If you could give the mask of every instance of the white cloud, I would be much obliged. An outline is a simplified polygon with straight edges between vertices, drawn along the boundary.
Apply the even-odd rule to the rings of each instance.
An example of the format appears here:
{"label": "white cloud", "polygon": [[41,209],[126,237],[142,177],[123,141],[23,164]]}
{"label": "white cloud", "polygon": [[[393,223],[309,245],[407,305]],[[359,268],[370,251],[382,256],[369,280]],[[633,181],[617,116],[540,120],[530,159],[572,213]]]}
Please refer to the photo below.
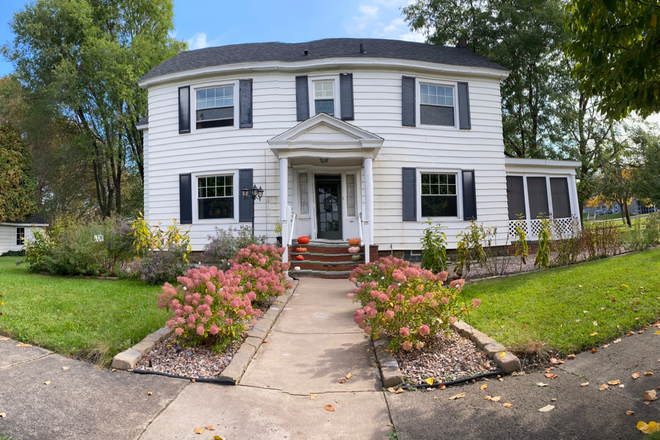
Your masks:
{"label": "white cloud", "polygon": [[401,8],[412,3],[415,0],[366,0],[357,6],[357,9],[360,14],[354,16],[343,24],[347,33],[354,37],[364,37],[397,39],[409,41],[423,42],[425,39],[423,35],[410,30],[406,22],[402,16]]}
{"label": "white cloud", "polygon": [[207,39],[206,33],[200,32],[201,33],[196,33],[193,37],[187,40],[188,45],[190,50],[200,49],[205,48],[209,46]]}
{"label": "white cloud", "polygon": [[369,18],[374,17],[374,18],[378,16],[378,10],[379,10],[378,6],[373,6],[362,4],[358,6],[358,8],[365,18],[367,17]]}

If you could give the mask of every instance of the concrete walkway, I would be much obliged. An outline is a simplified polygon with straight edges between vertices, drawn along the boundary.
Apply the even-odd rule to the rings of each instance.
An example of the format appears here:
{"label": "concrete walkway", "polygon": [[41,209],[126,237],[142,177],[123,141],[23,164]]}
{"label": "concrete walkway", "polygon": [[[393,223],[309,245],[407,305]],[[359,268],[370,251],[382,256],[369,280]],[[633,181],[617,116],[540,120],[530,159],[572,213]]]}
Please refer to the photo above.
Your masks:
{"label": "concrete walkway", "polygon": [[[140,439],[208,439],[217,434],[230,440],[237,439],[388,439],[392,429],[386,402],[378,379],[373,352],[365,335],[352,321],[357,305],[345,296],[354,287],[346,280],[302,279],[297,290],[252,361],[238,386],[228,387],[197,383],[187,386],[168,407],[150,425]],[[215,426],[216,431],[196,435],[192,430],[208,425]],[[351,377],[342,384],[337,381],[350,373]],[[336,411],[326,411],[325,405],[331,405]]]}

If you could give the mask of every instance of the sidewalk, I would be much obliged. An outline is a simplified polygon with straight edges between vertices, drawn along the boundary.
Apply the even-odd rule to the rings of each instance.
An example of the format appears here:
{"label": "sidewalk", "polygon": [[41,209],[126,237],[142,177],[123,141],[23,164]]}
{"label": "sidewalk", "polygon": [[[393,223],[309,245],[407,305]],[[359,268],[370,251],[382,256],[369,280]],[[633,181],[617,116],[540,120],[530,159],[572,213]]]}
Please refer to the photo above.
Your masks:
{"label": "sidewalk", "polygon": [[[239,385],[234,387],[222,387],[206,384],[191,384],[156,418],[140,439],[209,439],[216,434],[228,439],[363,439],[368,440],[387,439],[392,430],[387,407],[376,372],[375,363],[368,340],[352,320],[357,305],[345,296],[352,288],[352,283],[342,280],[301,279],[296,292],[281,315],[249,366]],[[208,425],[215,426],[215,431],[196,435],[192,430]],[[342,384],[337,381],[350,373],[351,377]],[[326,411],[325,405],[331,405],[336,411]]]}

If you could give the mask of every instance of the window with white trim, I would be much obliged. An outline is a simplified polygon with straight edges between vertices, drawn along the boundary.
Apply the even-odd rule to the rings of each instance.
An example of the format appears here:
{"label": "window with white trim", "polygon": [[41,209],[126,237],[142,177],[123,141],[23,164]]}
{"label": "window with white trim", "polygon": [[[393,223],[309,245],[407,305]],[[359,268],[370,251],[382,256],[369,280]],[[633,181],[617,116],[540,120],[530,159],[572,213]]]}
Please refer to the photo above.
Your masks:
{"label": "window with white trim", "polygon": [[347,213],[346,213],[348,217],[354,217],[356,214],[356,193],[355,174],[346,174],[346,193]]}
{"label": "window with white trim", "polygon": [[23,227],[17,227],[16,230],[16,245],[20,245],[21,247],[24,243],[25,237],[25,228]]}
{"label": "window with white trim", "polygon": [[421,173],[421,216],[425,218],[428,217],[458,217],[458,200],[457,175],[449,173]]}
{"label": "window with white trim", "polygon": [[334,116],[335,114],[335,93],[334,89],[335,85],[333,80],[325,80],[323,81],[313,81],[314,104],[315,114],[324,113]]}
{"label": "window with white trim", "polygon": [[420,83],[420,123],[424,125],[455,126],[455,110],[454,87]]}
{"label": "window with white trim", "polygon": [[198,219],[209,219],[234,218],[234,206],[233,175],[218,175],[220,176],[200,177],[197,180],[197,185]]}
{"label": "window with white trim", "polygon": [[234,84],[229,86],[215,87],[196,90],[196,128],[200,129],[218,127],[234,126]]}
{"label": "window with white trim", "polygon": [[299,173],[298,179],[299,187],[300,209],[300,214],[305,215],[309,214],[309,203],[308,180],[308,175],[305,171],[305,173]]}

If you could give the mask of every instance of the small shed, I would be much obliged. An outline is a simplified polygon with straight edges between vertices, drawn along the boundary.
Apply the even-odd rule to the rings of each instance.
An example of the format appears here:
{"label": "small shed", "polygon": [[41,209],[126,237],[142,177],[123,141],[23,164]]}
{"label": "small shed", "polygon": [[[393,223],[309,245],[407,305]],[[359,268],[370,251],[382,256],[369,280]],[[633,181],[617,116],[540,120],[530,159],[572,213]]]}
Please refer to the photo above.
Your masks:
{"label": "small shed", "polygon": [[26,239],[31,239],[33,236],[33,230],[36,228],[43,228],[48,226],[48,224],[44,218],[38,214],[35,215],[27,219],[20,221],[10,221],[0,222],[0,255],[1,255],[8,251],[19,251],[24,249],[24,243]]}

